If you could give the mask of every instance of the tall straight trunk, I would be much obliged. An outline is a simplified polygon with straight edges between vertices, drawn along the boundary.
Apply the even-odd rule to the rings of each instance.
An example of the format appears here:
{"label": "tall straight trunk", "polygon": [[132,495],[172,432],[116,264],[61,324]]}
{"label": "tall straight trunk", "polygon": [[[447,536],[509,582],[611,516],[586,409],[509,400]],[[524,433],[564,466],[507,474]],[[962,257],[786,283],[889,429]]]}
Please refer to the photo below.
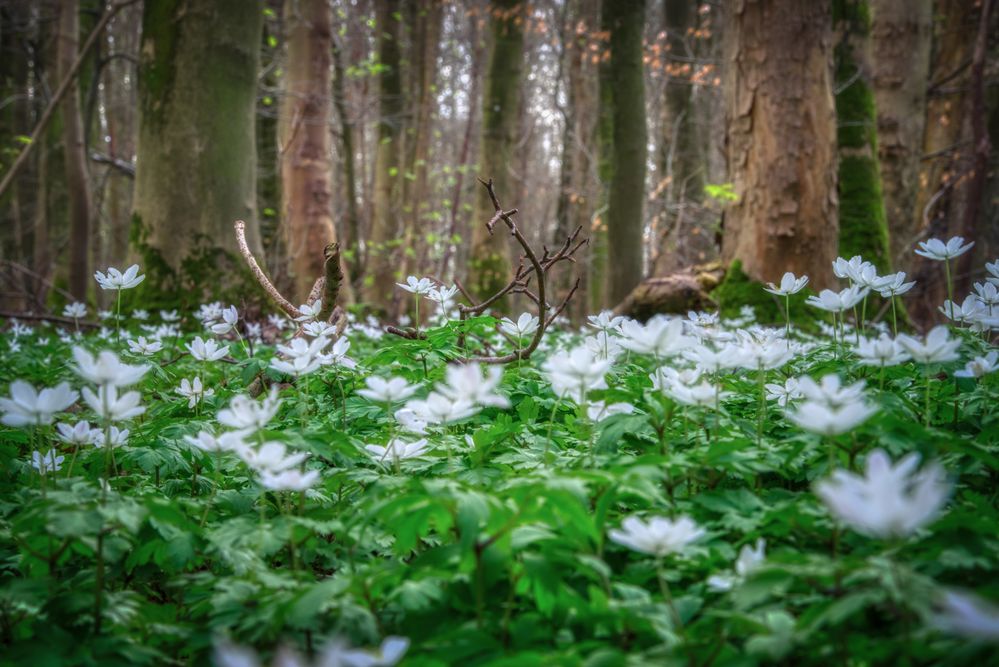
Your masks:
{"label": "tall straight trunk", "polygon": [[590,311],[595,312],[611,306],[607,293],[607,265],[608,231],[607,217],[610,185],[613,179],[614,168],[613,153],[614,136],[612,81],[612,74],[610,66],[608,36],[610,32],[610,21],[612,14],[607,9],[608,0],[601,0],[600,17],[600,29],[601,47],[597,74],[599,100],[596,120],[597,174],[600,190],[590,227],[590,238],[588,246],[587,269],[585,280],[586,295]]}
{"label": "tall straight trunk", "polygon": [[287,47],[278,128],[281,163],[282,234],[293,297],[300,303],[305,301],[316,279],[323,275],[324,259],[323,248],[336,240],[332,214],[332,164],[331,137],[328,124],[331,118],[332,11],[327,0],[285,0],[283,13]]}
{"label": "tall straight trunk", "polygon": [[912,247],[918,231],[917,217],[913,209],[919,186],[918,179],[926,114],[926,92],[928,80],[932,39],[932,16],[933,0],[871,0],[871,80],[877,112],[878,157],[893,266],[905,270],[910,265]]}
{"label": "tall straight trunk", "polygon": [[882,193],[877,153],[877,126],[874,96],[869,83],[870,66],[869,11],[867,0],[834,0],[833,5],[835,27],[839,38],[835,50],[836,108],[838,129],[837,133],[839,156],[838,190],[839,196],[839,253],[846,257],[860,255],[886,273],[890,265],[889,236]]}
{"label": "tall straight trunk", "polygon": [[132,238],[142,256],[151,290],[161,289],[165,299],[202,298],[204,292],[219,292],[222,283],[233,293],[243,292],[233,270],[243,270],[233,232],[233,220],[245,219],[251,250],[261,251],[255,204],[256,161],[255,110],[262,15],[239,0],[163,0],[144,4],[142,44],[139,77],[139,135]]}
{"label": "tall straight trunk", "polygon": [[345,71],[343,64],[342,48],[334,36],[334,45],[332,51],[333,73],[333,100],[340,127],[340,135],[343,166],[343,187],[346,204],[346,218],[343,225],[344,237],[342,245],[351,251],[346,256],[354,258],[346,261],[349,276],[358,277],[362,270],[360,259],[360,215],[357,203],[357,186],[354,127],[352,120],[349,116],[346,100]]}
{"label": "tall straight trunk", "polygon": [[620,303],[641,280],[643,273],[643,206],[645,189],[647,132],[646,128],[643,59],[644,0],[616,0],[605,4],[606,23],[610,30],[610,88],[613,135],[612,155],[613,171],[609,194],[607,280],[610,303]]}
{"label": "tall straight trunk", "polygon": [[[78,79],[72,83],[61,104],[66,181],[70,206],[69,269],[69,291],[77,300],[85,301],[91,280],[89,258],[91,243],[91,216],[92,200],[89,183],[83,123],[80,106],[80,87]],[[59,81],[66,77],[77,57],[79,41],[79,0],[65,0],[60,6],[56,70]]]}
{"label": "tall straight trunk", "polygon": [[[936,0],[934,11],[934,31],[922,148],[912,225],[917,231],[914,241],[933,237],[945,239],[959,233],[959,223],[964,213],[964,191],[967,179],[965,119],[970,68],[975,40],[969,37],[977,32],[979,11],[968,11],[967,3],[960,0]],[[911,255],[910,274],[918,282],[906,301],[910,315],[916,323],[924,326],[940,318],[937,308],[946,297],[945,275],[938,262]]]}
{"label": "tall straight trunk", "polygon": [[[500,202],[512,208],[517,187],[513,172],[524,59],[524,38],[522,24],[526,7],[520,0],[493,0],[490,4],[492,40],[482,102],[482,129],[478,171],[479,177],[485,180],[492,179]],[[485,223],[493,216],[493,207],[487,195],[481,189],[476,192],[474,212],[472,219],[472,247],[466,284],[475,296],[482,299],[500,290],[509,278],[512,252],[508,232],[497,226],[495,236],[489,236]],[[508,303],[504,300],[496,304],[502,310]]]}
{"label": "tall straight trunk", "polygon": [[833,286],[831,263],[837,255],[838,230],[836,132],[831,71],[833,42],[828,5],[794,0],[744,0],[726,8],[725,47],[725,88],[728,136],[728,164],[738,201],[730,206],[724,220],[723,256],[727,262],[739,262],[746,275],[755,280],[775,281],[786,271],[809,275],[817,288]]}
{"label": "tall straight trunk", "polygon": [[376,0],[376,24],[379,65],[383,68],[379,78],[379,115],[373,193],[371,229],[366,249],[365,301],[386,311],[392,306],[396,277],[395,258],[399,244],[400,188],[400,170],[404,158],[402,129],[404,105],[402,84],[400,40],[401,30],[400,2],[396,0]]}

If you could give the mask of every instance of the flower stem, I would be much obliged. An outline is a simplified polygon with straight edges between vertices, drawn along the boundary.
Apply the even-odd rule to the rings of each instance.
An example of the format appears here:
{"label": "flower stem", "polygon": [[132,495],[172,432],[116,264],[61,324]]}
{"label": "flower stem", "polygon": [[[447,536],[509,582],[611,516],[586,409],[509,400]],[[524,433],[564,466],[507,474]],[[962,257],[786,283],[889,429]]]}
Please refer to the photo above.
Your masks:
{"label": "flower stem", "polygon": [[543,459],[546,466],[548,465],[548,460],[551,447],[553,427],[556,415],[562,403],[563,397],[559,396],[552,410],[547,430],[545,441],[545,447]]}

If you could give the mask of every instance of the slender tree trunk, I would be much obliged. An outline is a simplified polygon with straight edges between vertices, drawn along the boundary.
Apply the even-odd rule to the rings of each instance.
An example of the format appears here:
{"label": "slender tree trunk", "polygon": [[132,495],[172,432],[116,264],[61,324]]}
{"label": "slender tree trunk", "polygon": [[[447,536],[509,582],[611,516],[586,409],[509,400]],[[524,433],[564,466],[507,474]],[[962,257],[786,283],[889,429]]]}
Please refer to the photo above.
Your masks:
{"label": "slender tree trunk", "polygon": [[724,219],[723,256],[729,262],[740,262],[743,271],[754,280],[778,280],[784,271],[809,275],[817,288],[833,286],[831,264],[837,253],[838,223],[835,122],[830,65],[833,45],[830,14],[825,3],[807,3],[796,0],[743,0],[726,9],[727,23],[725,30],[726,96],[729,168],[739,200],[731,205]]}
{"label": "slender tree trunk", "polygon": [[919,187],[918,178],[925,122],[926,96],[932,39],[932,0],[872,0],[870,38],[872,50],[870,71],[877,112],[878,157],[890,242],[892,267],[908,270],[912,248],[918,229],[914,204]]}
{"label": "slender tree trunk", "polygon": [[[523,19],[526,6],[518,0],[493,0],[490,5],[492,40],[482,102],[482,133],[478,172],[481,179],[492,179],[500,202],[512,208],[511,197],[515,197],[516,183],[512,169],[516,157],[514,153],[518,123],[518,113],[522,82],[524,51]],[[493,207],[485,193],[479,188],[475,196],[476,203],[472,220],[472,247],[466,285],[477,298],[484,298],[498,291],[507,282],[511,268],[511,252],[509,234],[497,226],[495,236],[489,235],[484,224],[493,216]],[[505,300],[496,304],[501,311],[507,305]]]}
{"label": "slender tree trunk", "polygon": [[239,0],[162,0],[144,5],[142,46],[139,79],[140,108],[137,168],[132,238],[141,254],[151,287],[161,289],[169,299],[202,298],[204,292],[217,291],[220,284],[245,295],[245,287],[233,273],[242,268],[232,228],[234,219],[245,219],[251,250],[260,251],[255,194],[256,170],[255,109],[262,14]]}
{"label": "slender tree trunk", "polygon": [[838,41],[835,51],[837,133],[839,157],[838,189],[839,195],[839,253],[846,257],[859,255],[872,262],[884,273],[890,268],[889,237],[882,194],[877,154],[877,127],[874,96],[869,84],[870,16],[867,0],[834,0],[833,5]]}
{"label": "slender tree trunk", "polygon": [[[85,301],[91,280],[89,258],[91,243],[91,214],[92,202],[88,174],[83,123],[80,107],[80,88],[78,79],[70,87],[61,104],[63,123],[63,138],[65,157],[65,172],[70,204],[69,281],[69,292],[78,300]],[[65,0],[60,7],[57,55],[57,77],[61,80],[69,72],[78,55],[79,29],[79,0]]]}
{"label": "slender tree trunk", "polygon": [[403,163],[404,151],[402,131],[404,104],[402,83],[400,42],[401,28],[401,3],[396,0],[377,0],[375,4],[378,53],[378,62],[383,69],[379,77],[379,115],[374,179],[371,230],[366,251],[365,301],[386,311],[391,307],[397,275],[395,261],[399,240],[400,194],[400,169]]}
{"label": "slender tree trunk", "polygon": [[643,273],[643,206],[645,191],[647,133],[646,129],[643,60],[644,0],[616,0],[605,4],[604,10],[608,15],[607,23],[610,30],[610,88],[613,122],[613,174],[610,186],[608,218],[608,297],[612,303],[621,302],[641,280]]}
{"label": "slender tree trunk", "polygon": [[341,150],[343,163],[343,186],[346,203],[346,218],[344,222],[345,236],[343,246],[351,251],[348,256],[352,256],[353,260],[347,260],[348,273],[353,277],[359,276],[363,270],[361,263],[360,242],[361,242],[360,215],[357,203],[357,186],[354,125],[348,111],[346,96],[345,73],[343,62],[342,48],[334,36],[334,45],[332,51],[334,73],[333,84],[333,100],[340,125]]}
{"label": "slender tree trunk", "polygon": [[327,0],[285,0],[283,13],[287,47],[278,127],[281,156],[282,230],[289,274],[296,303],[304,302],[317,278],[324,275],[324,247],[336,240],[332,214],[332,167],[331,136],[328,125],[331,118],[331,92],[332,12]]}

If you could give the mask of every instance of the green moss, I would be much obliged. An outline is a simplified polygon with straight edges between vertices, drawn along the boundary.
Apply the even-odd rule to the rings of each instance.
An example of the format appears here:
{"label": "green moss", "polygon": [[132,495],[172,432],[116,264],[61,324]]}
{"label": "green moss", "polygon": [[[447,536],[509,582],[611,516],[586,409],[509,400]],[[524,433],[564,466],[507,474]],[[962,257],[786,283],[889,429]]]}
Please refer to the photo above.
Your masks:
{"label": "green moss", "polygon": [[[509,281],[510,268],[501,256],[497,253],[491,253],[482,257],[474,258],[469,262],[470,274],[473,278],[471,287],[472,293],[480,299],[485,299],[503,289]],[[492,307],[503,313],[508,305],[508,299],[504,297],[495,302]]]}
{"label": "green moss", "polygon": [[764,291],[762,283],[753,280],[743,272],[740,260],[734,260],[726,271],[724,279],[710,294],[717,303],[722,317],[738,317],[742,307],[747,305],[753,308],[760,323],[769,324],[778,324],[785,320],[780,300]]}
{"label": "green moss", "polygon": [[142,29],[142,44],[139,76],[143,82],[140,102],[143,115],[148,119],[162,120],[161,114],[164,109],[164,101],[173,84],[175,56],[180,29],[179,22],[175,17],[180,0],[159,0],[143,6]]}
{"label": "green moss", "polygon": [[848,258],[858,254],[875,264],[882,273],[890,269],[890,259],[888,255],[888,230],[884,208],[877,161],[869,156],[841,156],[839,171],[840,223],[840,255]]}

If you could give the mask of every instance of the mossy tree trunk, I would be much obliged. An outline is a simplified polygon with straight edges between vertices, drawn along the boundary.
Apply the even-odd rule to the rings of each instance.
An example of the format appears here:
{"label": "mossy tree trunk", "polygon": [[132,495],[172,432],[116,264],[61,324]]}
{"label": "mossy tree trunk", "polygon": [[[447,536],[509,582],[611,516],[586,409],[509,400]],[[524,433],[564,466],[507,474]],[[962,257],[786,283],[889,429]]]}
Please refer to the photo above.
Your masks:
{"label": "mossy tree trunk", "polygon": [[870,14],[867,0],[833,0],[833,11],[838,40],[835,50],[835,71],[837,130],[839,157],[838,189],[839,195],[839,254],[845,257],[859,255],[875,264],[882,273],[890,268],[889,236],[882,193],[877,150],[877,119],[874,96],[869,83]]}
{"label": "mossy tree trunk", "polygon": [[332,212],[332,165],[331,136],[328,125],[331,115],[332,10],[326,0],[285,0],[283,12],[286,41],[286,55],[278,126],[281,163],[282,233],[294,303],[304,303],[315,281],[324,271],[323,248],[336,240]]}
{"label": "mossy tree trunk", "polygon": [[738,201],[732,204],[724,217],[723,256],[726,261],[740,260],[742,268],[751,280],[778,280],[784,271],[810,275],[815,287],[830,287],[835,281],[830,267],[837,254],[838,226],[836,132],[831,70],[833,43],[829,5],[793,0],[744,0],[726,8],[725,45],[725,89],[728,135],[728,164]]}
{"label": "mossy tree trunk", "polygon": [[364,301],[385,311],[391,308],[397,275],[394,258],[399,244],[401,180],[400,170],[404,158],[403,135],[403,121],[404,103],[401,67],[401,13],[402,3],[396,0],[375,1],[378,63],[381,69],[379,77],[379,102],[378,141],[375,162],[371,227],[366,248],[364,287]]}
{"label": "mossy tree trunk", "polygon": [[[85,302],[91,281],[90,265],[92,200],[89,181],[83,122],[80,105],[80,85],[78,77],[70,86],[61,103],[65,175],[69,201],[70,223],[68,289],[75,299]],[[57,77],[60,81],[66,77],[78,55],[80,25],[78,0],[64,0],[60,6],[56,67]]]}
{"label": "mossy tree trunk", "polygon": [[262,14],[260,5],[239,0],[161,0],[145,3],[139,81],[139,123],[132,237],[153,287],[163,291],[166,298],[177,298],[193,289],[198,293],[218,290],[209,277],[216,270],[236,289],[230,269],[241,265],[232,228],[234,219],[245,219],[251,250],[261,251],[255,206],[256,157],[255,134],[255,109]]}
{"label": "mossy tree trunk", "polygon": [[[524,60],[524,39],[522,26],[526,5],[518,0],[493,0],[490,4],[492,39],[482,102],[482,130],[478,170],[479,177],[485,180],[493,179],[495,191],[501,203],[511,209],[517,203],[511,200],[517,192],[513,168]],[[493,216],[493,207],[483,189],[479,188],[475,194],[475,207],[471,222],[472,246],[466,286],[480,299],[497,292],[509,279],[512,255],[508,231],[498,224],[492,237],[488,233],[484,224]],[[496,305],[501,311],[506,304],[504,300]]]}
{"label": "mossy tree trunk", "polygon": [[919,187],[918,179],[924,129],[932,34],[933,0],[871,0],[870,44],[871,48],[870,72],[877,113],[877,139],[878,157],[893,266],[905,270],[909,266],[913,241],[917,232],[914,204]]}
{"label": "mossy tree trunk", "polygon": [[605,4],[606,24],[610,31],[609,87],[613,128],[612,162],[613,168],[609,191],[607,265],[607,293],[611,304],[622,301],[641,280],[643,275],[643,209],[645,187],[647,140],[643,61],[644,0],[615,0]]}

